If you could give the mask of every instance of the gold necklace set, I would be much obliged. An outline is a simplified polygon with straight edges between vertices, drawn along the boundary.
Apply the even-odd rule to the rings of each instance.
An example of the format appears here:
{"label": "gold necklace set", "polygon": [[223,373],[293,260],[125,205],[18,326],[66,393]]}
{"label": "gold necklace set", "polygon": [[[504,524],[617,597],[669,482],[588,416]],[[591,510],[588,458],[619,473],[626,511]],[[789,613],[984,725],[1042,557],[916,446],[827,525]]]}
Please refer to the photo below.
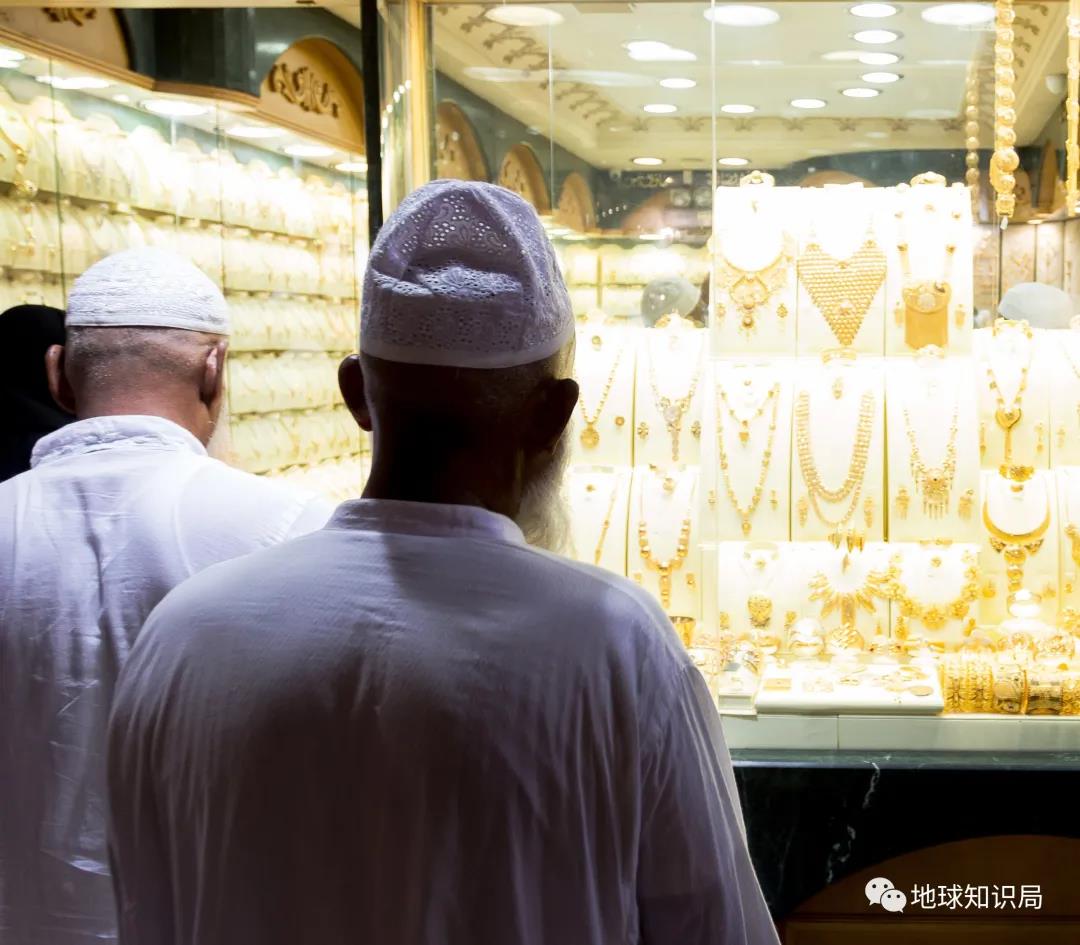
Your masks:
{"label": "gold necklace set", "polygon": [[916,491],[922,494],[924,514],[932,519],[939,519],[948,513],[957,466],[957,444],[959,412],[959,397],[957,396],[954,406],[944,458],[941,464],[934,466],[927,465],[920,450],[907,404],[902,408],[909,448],[909,467]]}
{"label": "gold necklace set", "polygon": [[[794,258],[794,241],[789,234],[783,232],[781,248],[776,258],[765,266],[755,270],[741,268],[732,263],[719,246],[716,251],[716,274],[717,286],[728,294],[738,313],[740,331],[749,338],[757,329],[756,317],[759,310],[770,303],[772,296],[787,286],[789,269]],[[791,313],[782,301],[776,308],[776,316],[783,321]],[[719,301],[716,306],[716,317],[723,318],[727,313],[726,307]]]}
{"label": "gold necklace set", "polygon": [[[846,477],[838,488],[829,488],[823,482],[814,457],[811,433],[810,393],[804,389],[798,395],[795,408],[796,440],[797,451],[802,477],[808,493],[809,503],[820,521],[838,532],[848,527],[856,512],[864,482],[872,437],[876,402],[873,392],[868,390],[862,394],[850,462]],[[822,503],[837,505],[847,503],[847,509],[839,518],[829,519],[822,510]]]}
{"label": "gold necklace set", "polygon": [[[879,589],[883,596],[899,605],[900,612],[895,633],[901,640],[908,637],[908,622],[913,620],[921,622],[929,631],[940,631],[949,620],[964,620],[968,616],[972,604],[976,602],[980,595],[979,573],[975,553],[965,549],[962,560],[964,567],[962,585],[958,594],[953,600],[937,604],[927,604],[912,597],[911,592],[901,581],[901,554],[893,555],[888,570],[880,582]],[[940,556],[935,555],[930,559],[931,567],[940,569],[942,562]]]}
{"label": "gold necklace set", "polygon": [[[903,282],[901,290],[902,301],[897,303],[896,320],[904,325],[906,346],[916,350],[932,345],[943,349],[947,347],[949,335],[949,308],[952,297],[952,271],[957,247],[954,239],[946,244],[944,272],[940,280],[913,280],[908,241],[905,233],[897,245],[901,265]],[[958,328],[962,323],[964,313],[962,307],[957,306]],[[958,227],[961,217],[959,211],[955,211],[951,216]],[[898,211],[895,215],[899,225],[903,223],[903,211]]]}
{"label": "gold necklace set", "polygon": [[595,411],[591,419],[579,387],[579,396],[578,403],[582,419],[585,425],[579,436],[582,446],[589,450],[598,446],[600,442],[600,434],[596,427],[608,399],[616,377],[625,348],[625,344],[617,352],[610,372],[607,377]]}
{"label": "gold necklace set", "polygon": [[874,596],[882,596],[880,587],[883,576],[875,572],[870,572],[860,587],[847,591],[838,590],[824,572],[818,572],[809,582],[810,594],[808,600],[821,603],[820,617],[824,619],[839,611],[841,632],[837,636],[837,641],[846,649],[862,649],[866,642],[855,628],[858,611],[862,609],[869,613],[876,613]]}
{"label": "gold necklace set", "polygon": [[683,421],[695,395],[701,372],[700,364],[684,396],[675,398],[662,394],[657,385],[654,360],[650,351],[648,355],[648,377],[656,408],[663,418],[672,442],[672,462],[679,462],[680,441]]}
{"label": "gold necklace set", "polygon": [[[640,556],[648,569],[659,573],[659,588],[661,605],[666,610],[670,609],[673,573],[681,568],[688,554],[696,483],[691,486],[686,512],[682,520],[674,554],[667,558],[658,558],[653,552],[649,536],[648,525],[644,515],[646,485],[642,483],[639,501],[638,543]],[[665,491],[674,492],[674,483],[669,490],[665,485]]]}
{"label": "gold necklace set", "polygon": [[812,238],[798,260],[798,276],[838,342],[844,348],[851,347],[876,296],[886,278],[887,262],[885,255],[872,235],[868,234],[862,245],[847,258],[839,259],[824,251],[816,239]]}
{"label": "gold necklace set", "polygon": [[[742,534],[748,538],[752,528],[752,520],[764,494],[764,487],[771,462],[777,426],[780,384],[775,382],[768,391],[764,399],[749,418],[739,418],[728,399],[727,392],[719,386],[716,413],[719,464],[723,476],[727,498],[740,519]],[[741,504],[735,492],[731,471],[731,460],[725,440],[725,415],[738,425],[738,437],[743,448],[747,447],[750,439],[750,425],[763,416],[770,403],[772,408],[768,426],[767,437],[758,476],[749,504]],[[750,385],[750,380],[746,379],[744,383]]]}
{"label": "gold necklace set", "polygon": [[[1010,593],[1020,590],[1023,585],[1025,566],[1028,558],[1038,553],[1042,547],[1051,522],[1051,511],[1049,493],[1045,497],[1045,514],[1039,525],[1026,532],[1009,532],[993,521],[990,508],[990,496],[988,492],[983,504],[983,523],[988,533],[988,539],[992,549],[999,554],[1003,554],[1006,564],[1007,585]],[[1029,466],[1015,471],[1014,476],[1022,472],[1021,481],[1010,487],[1013,491],[1023,491],[1022,481],[1034,472]]]}
{"label": "gold necklace set", "polygon": [[995,397],[995,422],[1004,434],[1004,464],[1010,464],[1012,449],[1012,431],[1023,418],[1022,402],[1027,386],[1029,372],[1033,357],[1033,333],[1026,322],[1011,323],[999,318],[993,326],[992,334],[994,338],[998,337],[1000,331],[1023,332],[1027,340],[1027,359],[1021,370],[1018,386],[1010,404],[1006,404],[988,350],[985,367],[989,387]]}

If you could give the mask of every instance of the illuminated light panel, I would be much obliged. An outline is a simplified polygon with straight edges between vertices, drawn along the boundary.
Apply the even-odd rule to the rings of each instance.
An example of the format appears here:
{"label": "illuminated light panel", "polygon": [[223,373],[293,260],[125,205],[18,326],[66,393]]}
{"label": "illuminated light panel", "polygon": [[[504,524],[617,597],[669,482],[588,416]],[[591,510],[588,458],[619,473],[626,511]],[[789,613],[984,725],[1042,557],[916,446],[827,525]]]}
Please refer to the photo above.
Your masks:
{"label": "illuminated light panel", "polygon": [[686,90],[694,88],[698,85],[694,79],[675,77],[660,80],[659,85],[665,89],[678,90]]}
{"label": "illuminated light panel", "polygon": [[732,27],[759,27],[774,24],[780,20],[780,14],[771,8],[759,5],[751,5],[732,4],[712,7],[704,11],[705,18],[714,24]]}
{"label": "illuminated light panel", "polygon": [[719,159],[718,160],[718,164],[728,167],[743,167],[750,164],[750,160],[742,157],[724,157]]}
{"label": "illuminated light panel", "polygon": [[901,38],[901,34],[894,31],[881,29],[870,29],[860,31],[853,34],[852,38],[857,42],[868,45],[882,45],[891,43]]}
{"label": "illuminated light panel", "polygon": [[745,104],[734,103],[721,105],[721,111],[728,114],[749,114],[757,111],[756,106]]}
{"label": "illuminated light panel", "polygon": [[995,17],[994,7],[990,4],[974,3],[947,3],[930,7],[922,11],[921,16],[924,21],[936,25],[954,26],[958,27],[982,25],[993,21]]}
{"label": "illuminated light panel", "polygon": [[883,72],[869,72],[861,76],[862,81],[873,84],[891,84],[899,81],[903,77],[897,73]]}
{"label": "illuminated light panel", "polygon": [[828,104],[824,100],[813,98],[798,98],[790,101],[790,105],[795,108],[807,110],[812,110],[824,108]]}
{"label": "illuminated light panel", "polygon": [[865,99],[876,97],[882,93],[877,89],[858,87],[844,89],[842,92],[843,95],[850,98]]}
{"label": "illuminated light panel", "polygon": [[643,109],[646,113],[653,114],[671,114],[678,111],[677,106],[670,104],[662,103],[644,104]]}
{"label": "illuminated light panel", "polygon": [[896,15],[900,10],[892,4],[876,2],[868,2],[866,3],[860,3],[850,8],[850,13],[855,16],[862,18],[881,19],[890,17]]}
{"label": "illuminated light panel", "polygon": [[655,157],[636,157],[632,159],[632,163],[639,166],[650,167],[659,166],[663,164],[663,160]]}
{"label": "illuminated light panel", "polygon": [[887,52],[872,52],[869,51],[858,54],[858,62],[863,65],[870,66],[886,66],[898,63],[902,57],[898,54]]}

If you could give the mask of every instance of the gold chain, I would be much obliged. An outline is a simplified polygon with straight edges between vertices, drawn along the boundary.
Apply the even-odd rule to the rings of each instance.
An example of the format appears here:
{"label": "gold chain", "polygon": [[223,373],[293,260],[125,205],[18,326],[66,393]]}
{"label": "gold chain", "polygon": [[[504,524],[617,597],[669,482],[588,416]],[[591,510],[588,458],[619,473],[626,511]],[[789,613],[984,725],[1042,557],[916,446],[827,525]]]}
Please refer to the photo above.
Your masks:
{"label": "gold chain", "polygon": [[660,602],[665,610],[669,609],[671,604],[672,574],[681,568],[689,552],[689,540],[692,523],[693,502],[696,489],[696,484],[691,489],[686,513],[682,521],[674,555],[662,560],[653,555],[649,539],[648,526],[644,516],[645,483],[643,481],[639,501],[639,520],[638,535],[639,553],[648,568],[659,572]]}
{"label": "gold chain", "polygon": [[[795,410],[797,451],[803,479],[806,485],[814,511],[820,520],[831,527],[844,527],[855,514],[863,484],[870,450],[876,401],[872,391],[865,391],[862,396],[850,463],[847,475],[840,488],[830,489],[823,484],[813,456],[810,425],[810,394],[804,390],[799,393]],[[838,520],[832,521],[823,514],[819,502],[823,500],[833,504],[841,503],[849,498],[850,505],[846,513]]]}
{"label": "gold chain", "polygon": [[943,464],[928,468],[922,457],[911,420],[908,405],[902,409],[910,449],[909,466],[916,490],[922,493],[924,514],[933,519],[941,518],[948,512],[957,466],[957,452],[956,443],[958,432],[959,396],[955,403]]}
{"label": "gold chain", "polygon": [[1002,319],[998,319],[993,328],[993,338],[1007,325],[1009,331],[1023,330],[1028,342],[1028,358],[1021,371],[1019,384],[1011,405],[1007,406],[1000,388],[991,360],[989,350],[987,354],[985,367],[989,386],[996,398],[995,421],[1004,434],[1005,440],[1004,462],[1009,463],[1011,459],[1012,447],[1012,431],[1022,418],[1022,400],[1027,387],[1029,372],[1033,358],[1032,331],[1026,322],[1009,323]]}
{"label": "gold chain", "polygon": [[[727,497],[740,519],[743,536],[749,537],[752,526],[752,519],[761,501],[772,456],[778,417],[780,384],[775,382],[750,420],[739,419],[728,402],[726,392],[720,386],[717,407],[717,441],[720,466],[724,479]],[[771,400],[772,411],[769,423],[767,441],[763,454],[759,475],[749,504],[742,507],[735,493],[730,470],[730,458],[726,447],[723,414],[727,413],[735,422],[740,424],[739,435],[740,441],[746,446],[750,436],[749,423],[758,420],[762,415]]]}
{"label": "gold chain", "polygon": [[813,301],[842,347],[850,347],[858,333],[873,301],[885,280],[887,269],[886,257],[872,236],[868,236],[862,245],[846,259],[838,259],[824,251],[816,240],[809,242],[798,261],[798,275]]}
{"label": "gold chain", "polygon": [[[743,269],[732,263],[719,245],[716,252],[717,284],[727,293],[739,311],[741,331],[749,337],[757,329],[755,317],[758,310],[769,302],[773,294],[784,288],[787,284],[789,267],[793,259],[793,240],[786,232],[782,237],[782,245],[778,256],[764,267],[754,270]],[[775,313],[783,320],[790,313],[782,302]],[[722,318],[726,313],[724,306],[718,302],[716,309],[717,316]]]}
{"label": "gold chain", "polygon": [[695,395],[701,372],[700,364],[690,384],[686,394],[679,398],[671,398],[660,393],[656,381],[654,360],[650,352],[648,358],[648,377],[655,404],[663,419],[672,441],[672,461],[678,463],[682,423]]}
{"label": "gold chain", "polygon": [[971,605],[979,598],[980,590],[978,569],[975,554],[966,550],[963,554],[964,573],[963,584],[957,597],[951,601],[939,604],[926,604],[912,598],[909,590],[901,581],[901,555],[894,555],[880,587],[884,596],[900,605],[900,616],[908,620],[919,620],[928,629],[934,631],[941,630],[949,619],[962,620],[967,617]]}
{"label": "gold chain", "polygon": [[612,489],[611,494],[605,515],[602,524],[599,539],[594,552],[594,565],[599,566],[602,558],[603,549],[610,526],[613,511],[620,487],[618,477],[615,477],[615,484]]}
{"label": "gold chain", "polygon": [[596,427],[610,394],[620,363],[625,345],[618,350],[611,371],[606,380],[596,411],[590,419],[584,400],[579,388],[579,398],[578,403],[585,426],[579,437],[581,444],[588,449],[596,448],[600,441],[600,435]]}

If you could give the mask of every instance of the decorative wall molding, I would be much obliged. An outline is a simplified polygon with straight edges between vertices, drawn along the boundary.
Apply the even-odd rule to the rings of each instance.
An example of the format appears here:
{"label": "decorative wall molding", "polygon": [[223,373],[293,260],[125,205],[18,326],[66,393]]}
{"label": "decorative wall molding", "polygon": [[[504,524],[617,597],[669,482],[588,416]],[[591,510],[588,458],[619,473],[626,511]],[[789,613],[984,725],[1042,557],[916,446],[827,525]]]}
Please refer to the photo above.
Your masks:
{"label": "decorative wall molding", "polygon": [[294,70],[287,62],[278,62],[272,67],[269,78],[271,89],[291,104],[298,106],[305,111],[337,118],[340,112],[340,101],[334,87],[308,66],[302,66]]}

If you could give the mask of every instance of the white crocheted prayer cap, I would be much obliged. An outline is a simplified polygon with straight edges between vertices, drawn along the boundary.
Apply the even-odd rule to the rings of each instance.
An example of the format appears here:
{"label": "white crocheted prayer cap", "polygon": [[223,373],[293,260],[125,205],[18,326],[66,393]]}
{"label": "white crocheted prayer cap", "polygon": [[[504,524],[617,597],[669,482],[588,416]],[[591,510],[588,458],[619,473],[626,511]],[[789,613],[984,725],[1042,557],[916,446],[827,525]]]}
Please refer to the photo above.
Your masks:
{"label": "white crocheted prayer cap", "polygon": [[221,292],[204,273],[184,258],[172,253],[152,248],[139,248],[115,253],[98,262],[76,279],[69,295],[66,319],[67,327],[115,327],[128,326],[174,328],[223,335],[230,334],[230,322],[227,304]]}
{"label": "white crocheted prayer cap", "polygon": [[407,197],[383,227],[371,250],[364,283],[360,347],[365,353],[391,361],[416,364],[491,369],[512,367],[541,361],[561,350],[575,335],[572,307],[552,247],[533,208],[512,191],[486,183],[443,180],[427,184]]}

